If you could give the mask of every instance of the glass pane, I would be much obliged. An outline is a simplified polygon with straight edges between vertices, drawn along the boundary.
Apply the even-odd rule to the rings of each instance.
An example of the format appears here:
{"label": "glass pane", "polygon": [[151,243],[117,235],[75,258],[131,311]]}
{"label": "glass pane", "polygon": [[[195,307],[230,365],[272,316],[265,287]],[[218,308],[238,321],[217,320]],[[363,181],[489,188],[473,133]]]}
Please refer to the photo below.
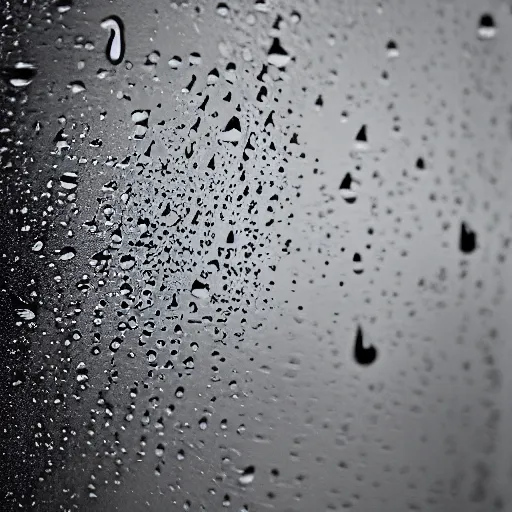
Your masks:
{"label": "glass pane", "polygon": [[1,109],[2,208],[1,307],[2,510],[173,511],[466,511],[511,510],[511,411],[508,403],[512,272],[508,259],[511,228],[512,12],[510,2],[465,0],[339,2],[334,0],[213,2],[32,0],[3,3]]}

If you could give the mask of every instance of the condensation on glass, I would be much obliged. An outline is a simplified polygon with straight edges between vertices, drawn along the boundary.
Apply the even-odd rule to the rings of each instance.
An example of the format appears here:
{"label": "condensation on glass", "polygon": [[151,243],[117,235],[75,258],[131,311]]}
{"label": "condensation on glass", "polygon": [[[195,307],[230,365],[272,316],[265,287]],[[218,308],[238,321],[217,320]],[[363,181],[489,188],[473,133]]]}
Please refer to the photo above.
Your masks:
{"label": "condensation on glass", "polygon": [[503,511],[512,510],[511,392],[512,272],[509,260],[512,226],[512,93],[512,9],[509,1],[444,0],[408,1],[257,0],[220,2],[13,0],[2,3],[1,66],[1,173],[0,324],[1,510],[182,511]]}

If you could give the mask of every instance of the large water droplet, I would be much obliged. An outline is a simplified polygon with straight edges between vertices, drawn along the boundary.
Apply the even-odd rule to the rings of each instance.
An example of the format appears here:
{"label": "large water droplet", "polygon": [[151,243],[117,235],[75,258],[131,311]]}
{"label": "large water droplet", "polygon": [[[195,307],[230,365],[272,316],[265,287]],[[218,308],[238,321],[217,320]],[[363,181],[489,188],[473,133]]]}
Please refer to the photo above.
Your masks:
{"label": "large water droplet", "polygon": [[65,247],[60,250],[60,253],[59,260],[66,261],[68,261],[72,259],[76,256],[76,251],[74,248],[70,247]]}
{"label": "large water droplet", "polygon": [[120,18],[114,15],[104,19],[101,23],[101,29],[110,30],[110,35],[106,49],[106,55],[108,59],[112,64],[117,65],[122,62],[125,52],[124,25]]}
{"label": "large water droplet", "polygon": [[274,38],[273,42],[268,52],[267,59],[268,63],[278,68],[283,68],[291,61],[291,57],[286,50],[282,47],[278,38]]}
{"label": "large water droplet", "polygon": [[478,29],[478,37],[481,39],[491,39],[495,37],[497,30],[493,17],[489,14],[483,14],[480,19]]}
{"label": "large water droplet", "polygon": [[375,362],[377,355],[377,349],[371,345],[367,347],[363,344],[363,333],[362,329],[360,325],[358,325],[356,335],[353,354],[355,359],[357,363],[363,366],[368,366]]}
{"label": "large water droplet", "polygon": [[8,81],[12,86],[17,87],[24,87],[30,84],[34,78],[37,72],[36,67],[32,64],[27,63],[23,62],[18,62],[11,68],[4,69],[3,74],[7,77]]}
{"label": "large water droplet", "polygon": [[468,225],[464,222],[462,222],[461,227],[459,243],[459,247],[462,252],[468,254],[472,252],[476,249],[476,233],[470,229]]}

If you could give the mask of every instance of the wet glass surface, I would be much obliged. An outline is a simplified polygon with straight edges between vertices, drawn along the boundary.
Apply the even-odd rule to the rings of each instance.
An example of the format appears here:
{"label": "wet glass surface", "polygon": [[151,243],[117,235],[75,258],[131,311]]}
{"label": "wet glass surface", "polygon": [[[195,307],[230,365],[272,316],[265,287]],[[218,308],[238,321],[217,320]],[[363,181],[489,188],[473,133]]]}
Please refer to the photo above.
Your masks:
{"label": "wet glass surface", "polygon": [[1,174],[0,322],[1,510],[168,511],[385,511],[471,512],[512,510],[512,410],[510,406],[512,275],[508,252],[511,241],[512,9],[509,1],[444,0],[416,2],[263,1],[215,2],[33,0],[2,3],[1,64]]}

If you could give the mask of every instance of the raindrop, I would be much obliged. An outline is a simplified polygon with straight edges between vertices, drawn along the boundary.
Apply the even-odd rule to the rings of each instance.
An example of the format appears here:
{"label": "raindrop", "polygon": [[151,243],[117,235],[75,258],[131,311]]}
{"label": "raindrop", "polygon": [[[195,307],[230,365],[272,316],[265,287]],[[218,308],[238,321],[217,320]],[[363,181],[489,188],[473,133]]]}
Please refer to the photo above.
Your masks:
{"label": "raindrop", "polygon": [[421,157],[419,157],[416,161],[416,168],[419,170],[425,170],[426,165],[425,164],[425,160]]}
{"label": "raindrop", "polygon": [[9,68],[5,69],[3,74],[8,80],[11,85],[15,87],[24,87],[30,84],[33,80],[37,72],[36,67],[32,64],[24,62],[17,62],[13,68]]}
{"label": "raindrop", "polygon": [[35,314],[32,310],[28,309],[16,309],[16,312],[20,317],[21,318],[25,320],[32,320],[34,319],[36,315]]}
{"label": "raindrop", "polygon": [[363,366],[368,366],[374,363],[377,357],[377,349],[372,345],[365,347],[363,341],[363,333],[362,329],[360,325],[358,325],[356,335],[353,352],[355,361],[359,364]]}
{"label": "raindrop", "polygon": [[59,260],[66,261],[68,261],[72,259],[76,256],[76,251],[74,248],[70,247],[65,247],[60,250],[60,253]]}
{"label": "raindrop", "polygon": [[141,123],[147,120],[149,116],[148,111],[133,111],[131,115],[132,121],[137,124]]}
{"label": "raindrop", "polygon": [[297,11],[293,11],[290,16],[292,23],[297,24],[301,21],[301,16],[299,12]]}
{"label": "raindrop", "polygon": [[283,68],[290,62],[291,58],[287,51],[282,47],[278,38],[274,38],[273,42],[268,52],[267,59],[268,63],[278,68]]}
{"label": "raindrop", "polygon": [[485,40],[494,38],[497,32],[497,29],[494,20],[493,16],[487,13],[482,15],[479,22],[478,31],[478,37]]}
{"label": "raindrop", "polygon": [[367,132],[366,124],[363,124],[357,133],[355,139],[355,143],[357,148],[361,150],[366,148],[368,147],[368,143]]}
{"label": "raindrop", "polygon": [[175,56],[168,61],[168,65],[173,69],[177,69],[182,66],[182,60],[179,56]]}
{"label": "raindrop", "polygon": [[192,295],[197,298],[202,299],[207,299],[209,296],[209,287],[208,285],[197,280],[195,280],[192,286],[191,291]]}
{"label": "raindrop", "polygon": [[135,259],[133,256],[129,255],[122,255],[120,259],[120,266],[122,270],[128,270],[134,267],[135,265]]}
{"label": "raindrop", "polygon": [[229,8],[227,4],[222,2],[218,4],[217,3],[216,11],[219,16],[224,17],[228,16],[229,12]]}
{"label": "raindrop", "polygon": [[395,41],[391,40],[386,44],[387,57],[391,59],[392,58],[396,58],[399,56],[399,52],[398,47]]}
{"label": "raindrop", "polygon": [[340,193],[342,197],[348,204],[352,204],[356,201],[357,197],[357,190],[360,184],[358,180],[353,179],[350,173],[347,173],[343,179],[340,185]]}
{"label": "raindrop", "polygon": [[119,349],[121,345],[122,340],[123,339],[115,337],[110,344],[110,350],[115,353]]}
{"label": "raindrop", "polygon": [[207,85],[212,86],[210,85],[214,85],[219,79],[219,75],[220,77],[218,70],[214,68],[208,73],[207,80]]}
{"label": "raindrop", "polygon": [[149,66],[153,66],[157,65],[160,59],[160,52],[155,50],[146,56],[146,58],[145,65]]}
{"label": "raindrop", "polygon": [[202,59],[199,53],[197,52],[192,52],[189,57],[189,64],[192,65],[197,65],[195,66],[201,65],[202,61]]}
{"label": "raindrop", "polygon": [[37,252],[41,251],[41,250],[43,247],[43,242],[39,241],[37,241],[32,247],[32,251]]}
{"label": "raindrop", "polygon": [[249,485],[254,481],[255,475],[255,467],[251,465],[245,468],[242,474],[239,478],[238,482],[242,485]]}
{"label": "raindrop", "polygon": [[85,84],[81,81],[72,81],[67,87],[71,90],[72,94],[77,94],[86,90]]}
{"label": "raindrop", "polygon": [[148,122],[150,111],[148,110],[138,110],[132,112],[131,117],[132,120],[135,124],[135,129],[134,138],[139,140],[144,138],[146,133],[148,129]]}
{"label": "raindrop", "polygon": [[355,252],[353,258],[353,269],[354,273],[358,275],[363,273],[364,268],[363,267],[362,258],[360,254],[361,253]]}
{"label": "raindrop", "polygon": [[241,127],[240,120],[234,115],[227,124],[223,132],[219,136],[219,140],[228,142],[232,142],[236,145],[241,138]]}
{"label": "raindrop", "polygon": [[155,455],[160,458],[163,457],[165,451],[165,447],[163,444],[159,443],[156,448],[155,451]]}
{"label": "raindrop", "polygon": [[76,173],[74,172],[64,172],[60,179],[60,183],[61,187],[67,190],[71,190],[76,188],[77,186],[77,181],[78,177]]}
{"label": "raindrop", "polygon": [[461,227],[459,245],[461,252],[468,254],[472,252],[476,249],[476,233],[470,229],[468,225],[464,222],[462,222]]}
{"label": "raindrop", "polygon": [[72,0],[59,0],[56,2],[57,10],[60,13],[64,13],[70,10],[72,5]]}
{"label": "raindrop", "polygon": [[106,55],[108,59],[112,64],[116,65],[122,62],[125,52],[124,29],[123,21],[117,16],[111,16],[101,21],[101,29],[110,30],[110,34],[106,49]]}

